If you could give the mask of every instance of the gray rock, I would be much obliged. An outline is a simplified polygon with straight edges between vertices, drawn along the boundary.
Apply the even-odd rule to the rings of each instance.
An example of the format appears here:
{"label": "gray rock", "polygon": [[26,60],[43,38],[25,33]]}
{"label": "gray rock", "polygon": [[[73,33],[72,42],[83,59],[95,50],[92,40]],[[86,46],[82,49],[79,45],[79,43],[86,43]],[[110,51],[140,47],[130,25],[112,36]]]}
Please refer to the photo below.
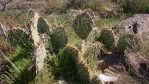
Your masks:
{"label": "gray rock", "polygon": [[4,8],[3,4],[0,3],[0,10],[1,12]]}
{"label": "gray rock", "polygon": [[122,22],[121,26],[124,30],[126,33],[137,34],[141,35],[141,34],[145,33],[149,33],[149,14],[138,14],[134,15],[134,16],[127,19]]}

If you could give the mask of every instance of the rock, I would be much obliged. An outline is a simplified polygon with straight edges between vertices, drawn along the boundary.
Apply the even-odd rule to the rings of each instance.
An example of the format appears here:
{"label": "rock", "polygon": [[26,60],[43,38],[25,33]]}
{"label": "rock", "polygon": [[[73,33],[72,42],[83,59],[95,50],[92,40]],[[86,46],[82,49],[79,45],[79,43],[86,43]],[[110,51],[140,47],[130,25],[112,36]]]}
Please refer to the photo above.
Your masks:
{"label": "rock", "polygon": [[118,76],[111,74],[107,73],[109,74],[99,74],[99,76],[98,76],[102,83],[102,84],[109,83],[107,84],[112,83],[118,80]]}
{"label": "rock", "polygon": [[[118,40],[117,47],[120,52],[121,49],[123,53],[124,51],[126,63],[126,65],[130,65],[129,66],[129,67],[127,66],[126,69],[132,72],[129,73],[132,73],[139,77],[144,79],[149,80],[149,68],[148,70],[149,62],[148,54],[149,46],[148,48],[149,42],[148,43],[149,37],[149,14],[137,14],[125,20],[119,25],[112,28],[112,29],[114,32],[114,33],[118,38]],[[125,44],[129,44],[129,46],[127,45]]]}
{"label": "rock", "polygon": [[9,2],[13,0],[0,0],[0,3],[4,4]]}
{"label": "rock", "polygon": [[7,7],[7,5],[13,0],[1,0],[0,3],[0,11],[4,11]]}
{"label": "rock", "polygon": [[0,10],[1,12],[4,8],[3,4],[0,3]]}
{"label": "rock", "polygon": [[149,32],[149,27],[148,29],[149,25],[149,14],[138,14],[134,15],[134,16],[127,19],[122,22],[121,26],[125,31],[127,33],[137,34],[141,34],[145,32]]}
{"label": "rock", "polygon": [[[116,38],[116,42],[120,41],[121,38],[123,38],[123,36],[132,35],[137,39],[137,45],[138,43],[140,47],[139,50],[142,50],[143,53],[148,53],[149,47],[146,45],[149,45],[149,41],[148,43],[149,37],[149,27],[148,29],[149,25],[149,14],[137,14],[125,20],[119,25],[116,27],[116,26],[112,28],[113,32],[114,32],[114,36],[119,38]],[[132,43],[133,41],[135,39],[132,39]]]}

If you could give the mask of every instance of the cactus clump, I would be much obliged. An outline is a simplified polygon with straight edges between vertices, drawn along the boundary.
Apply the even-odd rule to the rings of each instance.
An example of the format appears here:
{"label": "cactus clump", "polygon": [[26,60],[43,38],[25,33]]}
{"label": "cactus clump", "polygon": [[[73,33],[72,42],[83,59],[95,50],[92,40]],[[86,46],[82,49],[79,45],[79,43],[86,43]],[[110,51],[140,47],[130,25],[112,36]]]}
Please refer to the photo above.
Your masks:
{"label": "cactus clump", "polygon": [[41,33],[48,33],[49,31],[49,27],[45,20],[41,17],[38,19],[37,29],[38,27],[38,32]]}
{"label": "cactus clump", "polygon": [[76,17],[73,23],[73,28],[76,34],[82,39],[86,39],[89,33],[91,32],[93,23],[92,18],[85,12],[81,14]]}
{"label": "cactus clump", "polygon": [[64,29],[65,28],[60,27],[55,29],[52,31],[51,37],[51,41],[52,47],[53,47],[55,51],[57,51],[62,48],[65,47],[68,42],[68,37]]}

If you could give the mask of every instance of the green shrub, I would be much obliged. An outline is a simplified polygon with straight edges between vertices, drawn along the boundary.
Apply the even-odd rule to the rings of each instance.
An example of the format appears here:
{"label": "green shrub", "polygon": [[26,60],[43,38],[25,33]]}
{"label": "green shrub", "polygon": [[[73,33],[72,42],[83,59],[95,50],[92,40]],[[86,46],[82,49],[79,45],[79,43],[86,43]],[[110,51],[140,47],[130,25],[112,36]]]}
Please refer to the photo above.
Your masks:
{"label": "green shrub", "polygon": [[4,80],[9,84],[19,84],[23,83],[27,84],[28,82],[34,78],[33,71],[31,70],[29,70],[30,64],[31,66],[31,62],[30,58],[31,52],[29,52],[25,50],[20,47],[17,47],[14,52],[12,52],[9,56],[10,60],[15,64],[16,68],[15,69],[12,65],[8,65],[8,67],[6,71],[4,72],[3,77],[4,75]]}
{"label": "green shrub", "polygon": [[129,13],[129,12],[132,13],[149,13],[149,1],[147,0],[121,0],[120,5],[121,3],[124,11],[124,12]]}
{"label": "green shrub", "polygon": [[72,6],[75,8],[79,8],[83,9],[90,8],[93,10],[98,11],[102,8],[102,4],[104,4],[104,5],[110,2],[109,0],[72,0],[71,5]]}
{"label": "green shrub", "polygon": [[91,43],[95,42],[96,38],[100,33],[100,29],[99,31],[97,28],[93,28],[91,32],[89,34],[86,40]]}
{"label": "green shrub", "polygon": [[70,3],[70,0],[51,0],[47,2],[44,6],[45,12],[48,13],[52,11],[62,11],[67,8]]}
{"label": "green shrub", "polygon": [[94,10],[99,10],[101,7],[101,0],[91,0],[93,1],[89,0],[82,0],[84,1],[79,1],[81,2],[77,4],[81,4],[79,5],[81,9],[82,7],[83,9],[86,8],[90,8]]}
{"label": "green shrub", "polygon": [[90,70],[95,70],[95,66],[97,62],[96,63],[97,57],[99,54],[100,56],[100,52],[103,47],[103,45],[99,43],[95,43],[91,44],[85,44],[90,46],[85,48],[87,48],[84,54],[83,53],[83,57],[86,61],[86,63],[90,66],[88,67],[92,69]]}
{"label": "green shrub", "polygon": [[140,45],[138,43],[138,39],[134,37],[136,36],[133,35],[124,35],[120,37],[117,44],[117,51],[119,51],[123,53],[128,46],[131,50],[135,51],[139,51],[140,47]]}
{"label": "green shrub", "polygon": [[81,14],[76,17],[73,23],[73,28],[76,34],[82,39],[86,39],[89,33],[91,32],[93,23],[92,20],[92,18],[85,12]]}
{"label": "green shrub", "polygon": [[29,39],[29,35],[26,34],[26,33],[19,29],[13,29],[15,30],[10,30],[8,33],[8,40],[10,43],[12,45],[16,47],[16,46],[20,46],[25,49],[28,49],[32,47],[31,40]]}
{"label": "green shrub", "polygon": [[64,29],[65,28],[58,27],[60,28],[57,28],[52,31],[51,38],[52,47],[53,47],[55,51],[57,51],[62,48],[65,47],[68,42],[68,37]]}
{"label": "green shrub", "polygon": [[8,33],[8,40],[10,43],[15,49],[14,51],[7,55],[13,64],[15,64],[16,68],[12,67],[14,66],[10,64],[8,64],[8,68],[7,69],[4,73],[5,80],[10,84],[16,84],[25,83],[25,84],[27,83],[34,78],[33,76],[33,72],[32,70],[28,70],[28,69],[31,65],[31,55],[33,50],[31,40],[29,39],[29,35],[26,34],[26,33],[19,29],[13,29],[15,30],[10,30]]}
{"label": "green shrub", "polygon": [[83,55],[82,56],[85,62],[85,63],[87,66],[90,79],[91,79],[90,82],[94,84],[95,82],[95,84],[99,84],[99,80],[98,82],[96,77],[98,72],[97,67],[98,66],[97,61],[97,57],[100,56],[101,52],[99,52],[103,49],[103,45],[102,44],[97,42],[96,44],[96,42],[89,45],[91,46],[87,47],[86,48],[86,49]]}

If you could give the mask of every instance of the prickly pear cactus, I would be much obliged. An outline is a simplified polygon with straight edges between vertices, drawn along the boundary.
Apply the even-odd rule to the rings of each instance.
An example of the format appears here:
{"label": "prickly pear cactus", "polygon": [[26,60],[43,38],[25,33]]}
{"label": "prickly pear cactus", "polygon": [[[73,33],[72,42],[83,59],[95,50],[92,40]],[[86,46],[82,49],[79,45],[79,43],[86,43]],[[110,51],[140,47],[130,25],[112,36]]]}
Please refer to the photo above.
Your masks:
{"label": "prickly pear cactus", "polygon": [[65,28],[60,27],[58,28],[57,28],[52,31],[51,38],[51,43],[55,51],[57,51],[61,48],[65,47],[68,42],[68,37],[64,29]]}
{"label": "prickly pear cactus", "polygon": [[88,69],[85,65],[84,62],[83,64],[81,60],[80,59],[77,63],[76,70],[77,68],[77,77],[79,82],[83,84],[89,84],[90,80],[89,82],[90,79],[90,77],[89,74]]}
{"label": "prickly pear cactus", "polygon": [[105,48],[106,48],[111,51],[115,49],[113,49],[115,46],[115,40],[113,34],[110,30],[103,29],[100,34],[100,36],[95,39],[98,41],[99,41],[104,44]]}
{"label": "prickly pear cactus", "polygon": [[38,19],[37,29],[38,27],[38,32],[41,33],[48,33],[49,31],[49,27],[45,20],[41,17]]}
{"label": "prickly pear cactus", "polygon": [[92,18],[85,12],[81,14],[76,17],[73,23],[73,28],[76,34],[82,39],[86,39],[89,33],[91,32],[93,23],[92,20]]}
{"label": "prickly pear cactus", "polygon": [[41,71],[42,73],[42,71],[44,67],[44,59],[45,59],[47,55],[45,47],[44,38],[44,36],[40,36],[38,30],[38,26],[37,28],[39,17],[40,17],[36,11],[34,14],[34,18],[33,16],[32,21],[30,25],[30,28],[29,28],[31,32],[31,36],[33,41],[34,53],[34,57],[35,57],[33,61],[34,61],[35,66],[36,74],[39,74]]}
{"label": "prickly pear cactus", "polygon": [[62,76],[66,79],[64,80],[71,81],[75,82],[75,81],[85,84],[89,84],[86,82],[89,82],[89,75],[85,65],[82,62],[79,57],[79,50],[76,48],[71,46],[67,46],[61,50],[58,54],[58,55],[53,58],[51,62],[52,65],[53,63],[53,67],[51,68],[52,70],[52,74],[54,74],[56,76]]}

